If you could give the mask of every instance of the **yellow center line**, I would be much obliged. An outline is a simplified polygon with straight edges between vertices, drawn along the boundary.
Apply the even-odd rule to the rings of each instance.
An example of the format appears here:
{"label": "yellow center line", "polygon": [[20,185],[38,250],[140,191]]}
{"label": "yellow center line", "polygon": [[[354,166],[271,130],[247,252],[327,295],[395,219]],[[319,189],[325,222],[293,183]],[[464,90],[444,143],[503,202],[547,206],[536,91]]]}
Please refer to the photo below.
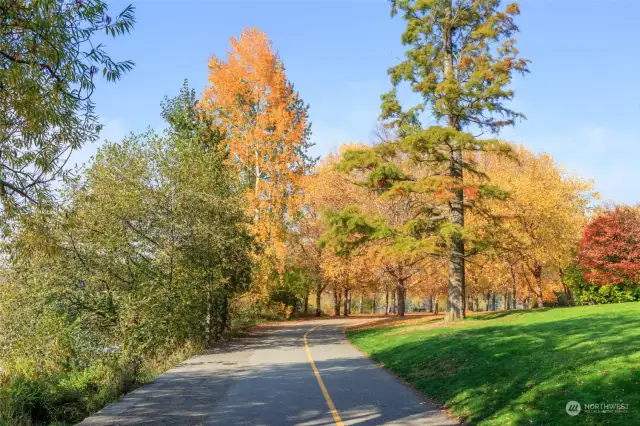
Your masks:
{"label": "yellow center line", "polygon": [[313,370],[315,376],[321,389],[322,393],[334,419],[336,426],[345,426],[329,394],[325,385],[315,364],[311,354],[307,339],[307,335],[312,331],[320,327],[320,326],[309,329],[303,337],[308,360]]}

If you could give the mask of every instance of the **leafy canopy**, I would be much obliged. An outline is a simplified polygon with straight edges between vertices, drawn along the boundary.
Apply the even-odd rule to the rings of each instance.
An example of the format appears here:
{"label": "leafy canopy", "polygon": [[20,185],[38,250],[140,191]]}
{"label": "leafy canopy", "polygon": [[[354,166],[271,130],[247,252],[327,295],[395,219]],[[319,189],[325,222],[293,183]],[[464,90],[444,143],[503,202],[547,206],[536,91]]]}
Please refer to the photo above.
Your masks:
{"label": "leafy canopy", "polygon": [[617,206],[606,211],[597,217],[585,227],[580,245],[580,251],[577,259],[580,266],[585,269],[584,276],[587,281],[600,285],[618,285],[624,283],[640,283],[640,211],[637,207],[625,206]]}
{"label": "leafy canopy", "polygon": [[314,161],[308,155],[310,128],[308,109],[291,83],[287,78],[283,64],[265,33],[255,28],[246,28],[238,38],[233,37],[226,61],[214,56],[209,61],[209,85],[206,89],[201,107],[208,116],[214,131],[222,136],[230,155],[230,159],[237,167],[254,224],[253,230],[258,242],[262,243],[267,257],[282,269],[286,250],[285,239],[291,219],[300,213],[302,206],[302,177],[311,170]]}
{"label": "leafy canopy", "polygon": [[114,37],[127,34],[135,26],[134,9],[130,5],[114,17],[110,16],[105,2],[98,0],[73,1],[49,0],[9,0],[0,3],[0,195],[1,209],[9,213],[29,202],[36,203],[45,201],[50,194],[49,183],[61,175],[71,152],[86,143],[95,141],[101,128],[92,101],[96,78],[101,76],[112,83],[134,66],[132,61],[116,62],[106,52],[103,44],[95,42],[101,33]]}

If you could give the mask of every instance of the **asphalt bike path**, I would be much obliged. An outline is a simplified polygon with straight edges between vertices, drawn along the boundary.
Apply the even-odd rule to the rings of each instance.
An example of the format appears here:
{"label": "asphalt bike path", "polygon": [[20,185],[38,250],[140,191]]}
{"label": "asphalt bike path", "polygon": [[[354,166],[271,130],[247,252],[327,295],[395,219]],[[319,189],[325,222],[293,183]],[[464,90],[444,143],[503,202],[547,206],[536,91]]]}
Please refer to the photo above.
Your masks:
{"label": "asphalt bike path", "polygon": [[101,426],[112,425],[333,425],[453,425],[457,424],[435,405],[428,402],[385,370],[367,358],[345,339],[343,332],[345,325],[363,321],[362,319],[334,319],[285,323],[260,328],[248,337],[239,338],[190,359],[163,374],[150,383],[126,395],[122,399],[83,421],[81,425]]}

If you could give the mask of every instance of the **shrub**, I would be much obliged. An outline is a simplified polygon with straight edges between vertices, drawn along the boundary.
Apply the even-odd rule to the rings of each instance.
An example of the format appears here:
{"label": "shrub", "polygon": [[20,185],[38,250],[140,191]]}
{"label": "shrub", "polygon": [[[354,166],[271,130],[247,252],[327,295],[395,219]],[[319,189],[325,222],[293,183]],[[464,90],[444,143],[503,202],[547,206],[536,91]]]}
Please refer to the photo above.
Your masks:
{"label": "shrub", "polygon": [[623,286],[607,285],[605,286],[589,285],[583,287],[574,293],[576,304],[581,305],[595,304],[618,303],[628,302],[640,300],[640,288],[636,286],[627,288]]}
{"label": "shrub", "polygon": [[568,266],[564,274],[564,283],[572,292],[574,303],[577,305],[620,303],[640,300],[640,284],[632,282],[623,282],[618,285],[596,285],[590,282],[584,281],[584,269],[575,263]]}

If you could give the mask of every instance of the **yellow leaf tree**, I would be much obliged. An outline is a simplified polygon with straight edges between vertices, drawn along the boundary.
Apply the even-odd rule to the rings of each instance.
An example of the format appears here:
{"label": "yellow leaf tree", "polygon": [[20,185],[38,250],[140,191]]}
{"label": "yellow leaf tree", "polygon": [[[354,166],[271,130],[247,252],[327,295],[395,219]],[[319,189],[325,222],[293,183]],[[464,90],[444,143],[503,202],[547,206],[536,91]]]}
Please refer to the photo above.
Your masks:
{"label": "yellow leaf tree", "polygon": [[[304,215],[297,223],[296,230],[297,236],[296,240],[315,261],[320,263],[319,267],[324,278],[323,282],[318,284],[316,291],[316,305],[318,309],[322,292],[328,287],[333,294],[336,316],[340,311],[339,304],[344,300],[347,314],[352,289],[361,287],[363,281],[362,268],[357,272],[360,257],[364,254],[363,249],[355,252],[351,262],[347,262],[330,250],[325,249],[319,250],[318,241],[321,235],[327,230],[327,226],[321,218],[323,212],[340,210],[350,205],[357,205],[369,211],[375,209],[375,199],[370,196],[369,191],[351,183],[340,173],[336,171],[335,166],[340,160],[341,154],[330,153],[319,162],[312,172],[304,177],[302,181],[302,186],[304,190]],[[362,146],[362,144],[347,144],[342,147],[343,150],[353,146]],[[354,282],[357,276],[358,285]]]}
{"label": "yellow leaf tree", "polygon": [[554,162],[553,158],[544,153],[537,155],[520,146],[513,149],[518,161],[486,153],[480,163],[482,169],[490,178],[492,183],[507,191],[509,197],[503,202],[489,202],[488,209],[494,217],[502,218],[499,228],[488,228],[496,236],[498,253],[491,267],[484,269],[493,271],[504,268],[505,281],[512,281],[514,292],[518,275],[535,296],[538,306],[542,306],[545,290],[545,278],[553,277],[571,261],[592,201],[598,195],[592,191],[592,183],[566,172]]}

